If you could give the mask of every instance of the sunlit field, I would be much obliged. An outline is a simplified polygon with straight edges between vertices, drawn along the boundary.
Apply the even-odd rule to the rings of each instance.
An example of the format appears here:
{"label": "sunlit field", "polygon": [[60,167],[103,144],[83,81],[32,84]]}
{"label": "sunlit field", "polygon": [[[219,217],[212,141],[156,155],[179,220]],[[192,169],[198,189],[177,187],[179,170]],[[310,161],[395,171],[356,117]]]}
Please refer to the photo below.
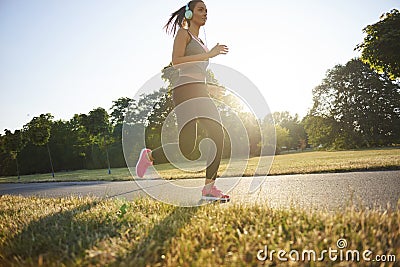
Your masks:
{"label": "sunlit field", "polygon": [[[274,175],[316,173],[333,172],[365,171],[382,170],[396,170],[400,169],[400,149],[396,148],[388,148],[386,149],[354,150],[348,151],[335,151],[331,152],[321,151],[316,151],[278,155],[273,158],[273,162],[271,168],[264,167],[255,172],[258,163],[261,158],[255,157],[248,160],[234,163],[229,166],[230,170],[229,172],[230,176]],[[127,168],[114,168],[109,175],[108,171],[103,169],[97,170],[84,170],[56,173],[55,178],[48,174],[26,175],[19,180],[15,176],[11,177],[0,177],[0,182],[34,182],[57,181],[75,181],[106,180],[110,181],[117,180],[130,180],[134,179]],[[193,178],[201,178],[206,176],[203,171],[191,173],[186,173],[176,168],[170,164],[161,164],[155,166],[160,176],[166,179]],[[227,167],[228,162],[224,159],[220,168],[220,173],[223,173]],[[262,161],[267,159],[261,159]],[[245,165],[245,171],[243,171]]]}

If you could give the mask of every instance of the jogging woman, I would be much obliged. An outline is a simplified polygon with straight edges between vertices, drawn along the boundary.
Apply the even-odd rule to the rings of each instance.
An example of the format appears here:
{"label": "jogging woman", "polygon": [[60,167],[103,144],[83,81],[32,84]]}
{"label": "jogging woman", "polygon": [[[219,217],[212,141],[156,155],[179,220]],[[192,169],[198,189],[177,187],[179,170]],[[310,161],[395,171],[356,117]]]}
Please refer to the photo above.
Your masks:
{"label": "jogging woman", "polygon": [[[230,197],[215,187],[215,182],[222,155],[224,139],[223,129],[218,120],[210,118],[219,118],[219,113],[207,90],[206,75],[206,70],[209,59],[228,52],[227,46],[218,44],[209,50],[198,36],[200,27],[205,25],[207,18],[207,8],[203,1],[199,0],[193,0],[173,13],[165,26],[167,33],[172,33],[175,37],[172,55],[172,64],[174,68],[179,70],[179,77],[173,87],[172,96],[175,107],[182,105],[184,109],[175,109],[179,131],[179,147],[182,153],[186,158],[197,149],[198,127],[205,130],[208,136],[213,142],[216,148],[208,151],[207,160],[206,177],[205,184],[202,190],[202,200],[230,201]],[[136,173],[138,177],[143,177],[147,168],[153,164],[158,159],[163,158],[164,150],[160,147],[152,151],[146,148],[141,151],[138,162],[136,166]],[[187,121],[188,114],[196,114],[201,114],[207,113],[207,116],[199,115],[199,117],[194,116],[192,120]],[[200,99],[202,101],[197,101],[195,105],[190,104],[185,106],[185,101],[195,100]]]}

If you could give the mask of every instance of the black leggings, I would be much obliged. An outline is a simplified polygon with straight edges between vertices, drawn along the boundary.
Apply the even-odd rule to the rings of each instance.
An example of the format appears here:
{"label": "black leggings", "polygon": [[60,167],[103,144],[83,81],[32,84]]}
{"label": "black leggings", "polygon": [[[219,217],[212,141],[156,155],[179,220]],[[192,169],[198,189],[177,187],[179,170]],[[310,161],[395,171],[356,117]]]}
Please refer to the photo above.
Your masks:
{"label": "black leggings", "polygon": [[[205,130],[207,137],[213,141],[216,147],[215,158],[213,149],[208,152],[207,158],[206,179],[216,179],[219,166],[221,160],[224,141],[224,135],[222,125],[219,123],[220,117],[218,110],[213,101],[208,94],[207,85],[203,83],[191,83],[189,84],[180,85],[173,90],[173,100],[175,107],[185,102],[186,101],[201,98],[201,101],[197,102],[187,102],[191,104],[185,105],[183,109],[176,108],[175,110],[178,126],[181,130],[179,133],[179,147],[182,153],[186,158],[198,148],[198,144],[197,140],[198,134],[198,128]],[[152,150],[152,156],[157,163],[157,159],[165,158],[164,149],[160,147]],[[195,119],[188,121],[188,116]],[[191,116],[194,114],[199,114],[199,117]]]}

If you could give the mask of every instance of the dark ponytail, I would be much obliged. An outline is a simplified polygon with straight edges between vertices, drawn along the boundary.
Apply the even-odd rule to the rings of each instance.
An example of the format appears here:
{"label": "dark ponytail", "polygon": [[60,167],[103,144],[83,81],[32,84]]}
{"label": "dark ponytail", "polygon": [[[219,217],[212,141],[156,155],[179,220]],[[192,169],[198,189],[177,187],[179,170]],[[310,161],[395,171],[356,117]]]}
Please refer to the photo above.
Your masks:
{"label": "dark ponytail", "polygon": [[[168,21],[165,25],[164,27],[167,33],[175,35],[178,25],[181,29],[184,25],[184,23],[190,23],[190,22],[186,20],[185,15],[186,9],[186,5],[171,14],[171,16]],[[197,2],[204,2],[201,0],[193,0],[188,3],[190,10],[192,10],[193,12],[194,7]]]}

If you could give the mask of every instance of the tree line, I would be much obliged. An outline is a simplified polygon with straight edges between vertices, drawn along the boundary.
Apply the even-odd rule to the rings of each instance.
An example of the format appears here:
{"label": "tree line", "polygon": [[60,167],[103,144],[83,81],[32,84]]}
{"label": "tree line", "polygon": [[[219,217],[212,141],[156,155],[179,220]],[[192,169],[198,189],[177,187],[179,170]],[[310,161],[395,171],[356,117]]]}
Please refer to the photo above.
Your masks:
{"label": "tree line", "polygon": [[[221,114],[231,129],[236,129],[235,121],[230,119],[234,115],[240,118],[246,130],[248,142],[250,146],[250,155],[278,154],[285,150],[304,149],[309,146],[322,149],[346,149],[400,145],[400,53],[400,13],[395,9],[381,16],[380,22],[368,26],[363,30],[367,35],[362,43],[355,48],[362,52],[361,58],[352,59],[344,65],[337,65],[327,71],[324,80],[313,89],[313,105],[304,118],[285,112],[277,112],[258,119],[252,114],[243,110],[240,100],[219,84],[210,71],[208,76],[210,95],[224,105],[220,105]],[[131,157],[136,157],[142,147],[141,138],[145,138],[146,147],[155,148],[161,145],[161,128],[165,119],[173,108],[170,86],[142,95],[137,100],[125,97],[115,100],[109,110],[99,107],[86,114],[75,114],[69,121],[57,120],[50,114],[42,114],[34,118],[21,129],[12,132],[6,129],[0,136],[0,176],[51,172],[54,177],[54,172],[67,170],[107,168],[110,173],[113,168],[126,166],[122,142],[123,131],[128,131],[130,127],[141,126],[145,131],[144,136],[139,135],[128,145],[133,148]],[[163,69],[162,78],[167,81],[175,75],[169,66]],[[227,137],[224,149],[224,157],[229,157],[231,147]],[[225,107],[235,107],[230,110]]]}

